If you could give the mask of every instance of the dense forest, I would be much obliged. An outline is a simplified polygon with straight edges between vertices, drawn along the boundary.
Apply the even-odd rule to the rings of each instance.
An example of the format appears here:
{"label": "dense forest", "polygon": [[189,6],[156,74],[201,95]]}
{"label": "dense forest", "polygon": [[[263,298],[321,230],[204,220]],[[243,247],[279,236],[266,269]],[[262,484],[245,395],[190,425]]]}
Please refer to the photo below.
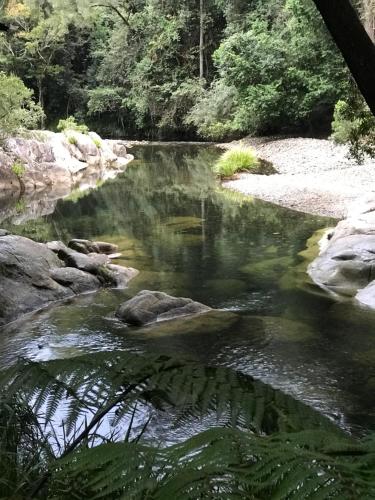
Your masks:
{"label": "dense forest", "polygon": [[[294,133],[313,135],[329,134],[335,103],[342,101],[337,113],[342,114],[345,100],[356,100],[356,112],[364,106],[356,95],[345,63],[326,28],[312,0],[183,0],[177,1],[161,0],[2,0],[1,12],[0,59],[1,81],[0,108],[5,108],[1,100],[13,101],[31,99],[30,88],[38,106],[29,102],[31,109],[24,110],[21,117],[28,125],[55,129],[60,119],[71,115],[105,136],[169,139],[191,139],[220,140],[252,135]],[[366,28],[373,40],[373,1],[363,0],[356,6]],[[3,131],[10,125],[2,123]]]}

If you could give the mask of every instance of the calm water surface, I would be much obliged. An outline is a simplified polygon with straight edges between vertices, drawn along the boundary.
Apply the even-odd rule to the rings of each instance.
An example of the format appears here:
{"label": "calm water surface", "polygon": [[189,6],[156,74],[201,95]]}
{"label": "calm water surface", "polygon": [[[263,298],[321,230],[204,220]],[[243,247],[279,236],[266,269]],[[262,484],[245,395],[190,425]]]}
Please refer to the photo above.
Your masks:
{"label": "calm water surface", "polygon": [[[94,294],[88,294],[31,315],[3,329],[0,336],[0,359],[4,366],[21,356],[36,360],[71,357],[87,352],[118,349],[140,352],[160,352],[192,358],[207,363],[229,366],[258,378],[316,408],[346,428],[362,433],[375,427],[375,313],[344,304],[336,304],[320,293],[307,281],[305,270],[312,251],[305,251],[307,241],[318,230],[333,225],[334,221],[295,212],[258,201],[221,189],[209,170],[219,153],[206,147],[168,146],[134,148],[135,161],[115,180],[84,194],[78,193],[58,202],[52,214],[22,223],[27,217],[8,218],[1,226],[41,241],[76,238],[98,239],[117,243],[123,255],[118,264],[135,267],[141,271],[126,290],[104,290]],[[203,315],[193,320],[162,324],[152,328],[128,328],[115,320],[112,315],[119,303],[143,289],[159,290],[175,295],[187,296],[228,312],[205,320]]]}

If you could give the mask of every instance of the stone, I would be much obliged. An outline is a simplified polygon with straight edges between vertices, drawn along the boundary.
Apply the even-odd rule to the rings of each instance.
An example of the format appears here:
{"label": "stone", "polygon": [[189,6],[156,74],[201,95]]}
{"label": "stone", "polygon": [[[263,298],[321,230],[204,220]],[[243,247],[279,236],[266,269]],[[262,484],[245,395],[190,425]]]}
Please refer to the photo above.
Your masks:
{"label": "stone", "polygon": [[9,233],[7,230],[1,229],[0,230],[0,237],[6,236],[10,234]]}
{"label": "stone", "polygon": [[312,262],[308,268],[308,272],[310,276],[317,285],[335,294],[347,296],[354,296],[357,292],[357,290],[366,287],[375,277],[375,235],[366,235],[354,234],[334,240],[320,256]]}
{"label": "stone", "polygon": [[162,292],[154,291],[144,290],[120,306],[116,312],[116,316],[122,321],[130,325],[136,326],[140,326],[155,322],[170,320],[181,317],[205,313],[213,309],[203,304],[194,301],[188,298],[174,297]]}
{"label": "stone", "polygon": [[68,242],[68,247],[81,253],[87,254],[94,253],[100,253],[109,255],[114,253],[118,251],[118,246],[114,244],[100,241],[94,241],[82,239],[73,239]]}
{"label": "stone", "polygon": [[355,297],[356,301],[362,305],[372,308],[375,308],[375,281],[372,281],[372,282],[362,289],[359,290]]}
{"label": "stone", "polygon": [[[95,133],[84,134],[69,130],[62,133],[56,133],[45,131],[33,131],[29,133],[30,137],[15,137],[7,139],[0,149],[0,189],[2,194],[8,191],[28,193],[35,191],[51,190],[57,185],[68,186],[70,190],[85,177],[85,171],[93,170],[100,173],[102,179],[112,171],[112,177],[116,173],[114,169],[124,168],[134,158],[121,151],[126,156],[119,156],[114,153],[110,141],[103,140]],[[25,170],[19,177],[11,170],[15,162],[21,163]]]}
{"label": "stone", "polygon": [[130,280],[137,276],[139,272],[138,270],[131,267],[126,267],[118,265],[113,264],[109,264],[105,267],[108,272],[108,275],[114,286],[121,288],[125,288]]}
{"label": "stone", "polygon": [[65,262],[66,266],[74,267],[83,271],[95,274],[99,274],[99,268],[106,265],[109,261],[109,259],[106,255],[100,254],[85,255],[85,254],[76,251],[67,247],[58,249],[58,255],[61,260]]}
{"label": "stone", "polygon": [[53,268],[50,273],[51,278],[58,283],[65,287],[69,287],[75,294],[78,294],[98,289],[102,285],[99,279],[93,275],[75,268],[69,267],[65,267],[63,268]]}
{"label": "stone", "polygon": [[86,255],[72,250],[59,241],[49,242],[48,244],[38,243],[26,238],[9,234],[4,230],[0,230],[0,326],[16,319],[22,315],[40,308],[51,302],[67,298],[82,293],[96,290],[103,286],[126,286],[130,279],[137,274],[137,270],[108,264],[110,260],[108,256],[103,254]]}
{"label": "stone", "polygon": [[21,315],[39,308],[50,302],[66,298],[74,295],[72,290],[57,283],[50,275],[51,270],[63,265],[56,255],[44,245],[20,236],[7,235],[0,238],[0,326],[16,319]]}

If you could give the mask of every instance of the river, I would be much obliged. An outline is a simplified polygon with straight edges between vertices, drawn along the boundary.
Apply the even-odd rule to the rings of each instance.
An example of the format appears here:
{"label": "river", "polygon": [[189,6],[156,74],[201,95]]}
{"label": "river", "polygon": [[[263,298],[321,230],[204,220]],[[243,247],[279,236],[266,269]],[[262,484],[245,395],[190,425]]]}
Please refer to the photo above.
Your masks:
{"label": "river", "polygon": [[[0,337],[0,359],[4,367],[20,356],[38,361],[76,356],[82,353],[120,349],[143,353],[156,352],[186,357],[208,364],[231,367],[263,381],[320,411],[344,428],[359,434],[375,429],[375,313],[332,301],[309,283],[305,271],[312,250],[305,252],[307,240],[317,231],[335,224],[334,220],[299,213],[222,189],[210,170],[219,153],[216,149],[203,146],[136,146],[132,151],[136,158],[122,174],[90,191],[73,193],[70,197],[58,201],[53,213],[30,220],[26,217],[7,218],[2,224],[4,228],[40,241],[60,239],[66,242],[71,238],[84,238],[113,242],[119,245],[122,257],[117,263],[139,269],[140,273],[126,290],[104,290],[49,307],[3,328]],[[113,313],[119,304],[142,289],[158,290],[179,296],[187,296],[213,307],[228,310],[228,315],[206,324],[201,318],[144,329],[129,328],[114,319]]]}

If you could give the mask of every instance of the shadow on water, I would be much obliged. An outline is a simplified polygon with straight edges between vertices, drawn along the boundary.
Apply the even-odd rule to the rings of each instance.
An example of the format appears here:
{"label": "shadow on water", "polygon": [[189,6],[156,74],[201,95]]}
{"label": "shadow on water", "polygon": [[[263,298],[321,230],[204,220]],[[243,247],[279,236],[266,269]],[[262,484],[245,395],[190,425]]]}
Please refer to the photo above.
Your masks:
{"label": "shadow on water", "polygon": [[[122,257],[117,263],[138,268],[141,272],[127,290],[107,290],[82,296],[67,303],[45,309],[5,328],[0,338],[0,355],[5,365],[20,355],[37,360],[71,357],[88,352],[118,349],[139,352],[159,352],[187,357],[209,364],[228,366],[260,379],[310,405],[329,416],[343,426],[360,432],[375,427],[375,402],[373,397],[375,386],[375,317],[372,313],[333,303],[313,290],[306,277],[306,259],[311,258],[305,251],[307,241],[316,231],[334,224],[332,220],[298,213],[221,189],[209,170],[219,154],[215,149],[195,146],[145,146],[132,149],[136,159],[122,175],[84,196],[58,201],[53,213],[23,223],[10,217],[1,225],[12,231],[41,241],[59,239],[66,241],[73,237],[105,240],[119,244]],[[142,289],[156,289],[175,295],[184,295],[228,312],[223,315],[212,314],[185,321],[161,324],[154,328],[131,329],[116,321],[112,315],[118,304]]]}

